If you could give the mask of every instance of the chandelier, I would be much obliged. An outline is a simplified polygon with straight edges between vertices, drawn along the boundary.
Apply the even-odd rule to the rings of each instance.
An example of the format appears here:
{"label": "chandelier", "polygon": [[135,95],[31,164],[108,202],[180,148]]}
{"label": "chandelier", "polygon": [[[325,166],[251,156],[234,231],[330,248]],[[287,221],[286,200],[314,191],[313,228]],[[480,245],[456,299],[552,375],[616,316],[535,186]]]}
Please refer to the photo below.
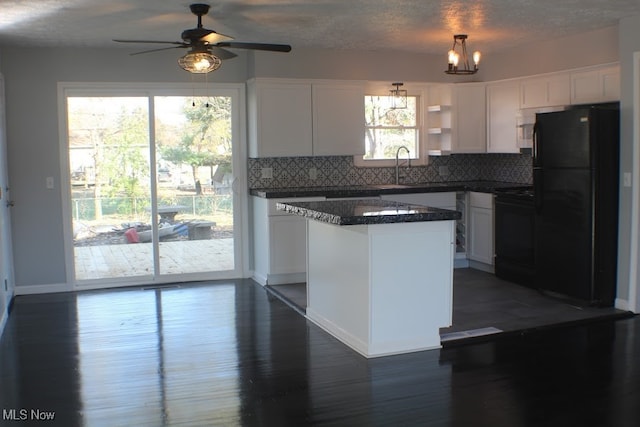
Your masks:
{"label": "chandelier", "polygon": [[217,70],[222,64],[222,60],[205,49],[201,50],[194,49],[178,59],[179,66],[186,71],[197,74],[205,74]]}
{"label": "chandelier", "polygon": [[465,34],[453,35],[454,40],[452,48],[448,53],[448,67],[445,73],[450,74],[456,74],[465,75],[477,73],[481,54],[478,50],[473,53],[473,60],[474,64],[472,69],[470,66],[466,46],[466,39],[469,37]]}

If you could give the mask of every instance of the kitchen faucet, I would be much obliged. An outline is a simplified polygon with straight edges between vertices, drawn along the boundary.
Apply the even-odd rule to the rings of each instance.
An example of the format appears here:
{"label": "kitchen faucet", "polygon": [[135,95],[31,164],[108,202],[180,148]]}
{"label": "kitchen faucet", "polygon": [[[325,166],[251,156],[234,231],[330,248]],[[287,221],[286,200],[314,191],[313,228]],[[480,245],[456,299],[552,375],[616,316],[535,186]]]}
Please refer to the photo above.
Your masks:
{"label": "kitchen faucet", "polygon": [[407,154],[407,168],[411,168],[410,159],[411,161],[410,153],[409,149],[405,146],[401,146],[397,149],[395,159],[395,185],[399,184],[399,178],[400,180],[399,171],[399,154],[402,149],[406,150]]}

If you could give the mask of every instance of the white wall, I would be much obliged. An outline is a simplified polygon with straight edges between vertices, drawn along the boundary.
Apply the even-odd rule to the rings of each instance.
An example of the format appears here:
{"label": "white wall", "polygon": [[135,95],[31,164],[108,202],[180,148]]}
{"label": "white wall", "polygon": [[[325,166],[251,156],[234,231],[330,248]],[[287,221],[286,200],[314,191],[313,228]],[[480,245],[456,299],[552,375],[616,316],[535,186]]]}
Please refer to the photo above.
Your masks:
{"label": "white wall", "polygon": [[[191,75],[181,70],[175,62],[181,51],[159,52],[155,54],[129,56],[130,49],[43,49],[32,49],[0,48],[1,63],[6,85],[7,126],[9,176],[15,206],[12,213],[12,228],[16,286],[60,284],[66,283],[63,237],[62,201],[59,182],[67,175],[60,170],[60,144],[59,140],[57,82],[191,82]],[[209,77],[214,82],[244,82],[247,78],[247,53],[226,62],[220,70]],[[52,191],[45,188],[45,179],[50,176],[54,178],[57,187]]]}
{"label": "white wall", "polygon": [[262,52],[255,52],[255,77],[271,77],[304,78],[388,81],[445,82],[482,81],[481,71],[473,77],[451,76],[444,73],[447,65],[445,55],[418,55],[401,51],[383,52],[315,49],[299,50],[293,49],[291,53],[284,55],[278,55]]}
{"label": "white wall", "polygon": [[489,81],[540,74],[614,62],[618,61],[618,25],[589,32],[517,47],[499,52],[493,52],[483,53],[482,67],[485,80]]}
{"label": "white wall", "polygon": [[[633,172],[637,182],[640,166],[634,160],[635,151],[640,149],[634,139],[634,127],[640,126],[638,118],[640,111],[634,110],[634,92],[636,88],[634,82],[634,69],[633,58],[634,52],[640,51],[640,16],[626,18],[620,21],[619,30],[619,53],[621,68],[621,172]],[[632,248],[637,247],[640,236],[630,234],[634,229],[631,222],[638,221],[638,212],[632,212],[632,202],[634,197],[640,197],[640,187],[631,188],[623,187],[621,179],[619,232],[618,297],[628,301],[630,308],[636,312],[640,312],[640,303],[635,296],[639,294],[638,286],[640,279],[637,268],[640,261]]]}

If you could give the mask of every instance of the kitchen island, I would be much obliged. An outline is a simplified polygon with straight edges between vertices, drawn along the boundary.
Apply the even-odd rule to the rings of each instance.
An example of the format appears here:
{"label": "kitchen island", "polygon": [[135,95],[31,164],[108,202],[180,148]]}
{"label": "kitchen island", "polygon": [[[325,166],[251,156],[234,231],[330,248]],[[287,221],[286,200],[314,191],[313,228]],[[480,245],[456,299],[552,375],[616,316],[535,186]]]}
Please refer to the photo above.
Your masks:
{"label": "kitchen island", "polygon": [[455,221],[461,217],[459,212],[376,199],[277,203],[277,209],[307,218],[307,317],[326,331],[366,357],[374,357],[436,348],[440,348],[439,328],[450,326],[452,321],[452,290],[455,243]]}

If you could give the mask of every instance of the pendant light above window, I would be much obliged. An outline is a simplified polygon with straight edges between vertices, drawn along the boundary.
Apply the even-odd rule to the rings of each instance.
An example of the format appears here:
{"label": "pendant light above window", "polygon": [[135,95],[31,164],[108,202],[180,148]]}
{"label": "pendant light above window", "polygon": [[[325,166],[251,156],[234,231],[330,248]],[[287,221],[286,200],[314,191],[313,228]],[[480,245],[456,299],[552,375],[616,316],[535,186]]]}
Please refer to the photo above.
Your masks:
{"label": "pendant light above window", "polygon": [[390,90],[391,102],[391,109],[407,109],[407,90],[399,88],[404,84],[401,82],[396,82],[391,84],[395,88]]}

